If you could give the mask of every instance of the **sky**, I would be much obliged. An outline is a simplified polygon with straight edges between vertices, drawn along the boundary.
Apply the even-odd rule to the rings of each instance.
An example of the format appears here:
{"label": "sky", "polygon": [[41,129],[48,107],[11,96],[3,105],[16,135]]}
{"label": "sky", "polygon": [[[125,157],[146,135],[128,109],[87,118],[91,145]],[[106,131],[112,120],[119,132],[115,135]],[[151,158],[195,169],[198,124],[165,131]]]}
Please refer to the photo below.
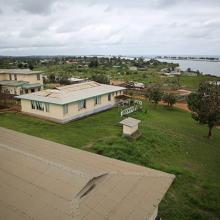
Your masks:
{"label": "sky", "polygon": [[220,0],[0,0],[0,55],[220,55]]}

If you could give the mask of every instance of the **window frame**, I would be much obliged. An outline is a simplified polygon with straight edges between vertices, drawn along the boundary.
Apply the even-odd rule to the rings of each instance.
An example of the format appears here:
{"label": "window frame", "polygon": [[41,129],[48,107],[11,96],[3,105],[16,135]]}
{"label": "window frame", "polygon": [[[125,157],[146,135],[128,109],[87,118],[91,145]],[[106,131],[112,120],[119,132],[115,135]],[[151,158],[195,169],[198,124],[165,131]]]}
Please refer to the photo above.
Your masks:
{"label": "window frame", "polygon": [[48,112],[49,112],[50,106],[50,104],[48,103],[44,103],[45,107],[45,111]]}
{"label": "window frame", "polygon": [[44,111],[45,107],[44,102],[36,101],[35,100],[36,104],[36,110]]}
{"label": "window frame", "polygon": [[96,96],[94,102],[95,100],[94,105],[98,105],[101,104],[101,96]]}
{"label": "window frame", "polygon": [[37,74],[37,79],[39,82],[40,78],[40,74]]}
{"label": "window frame", "polygon": [[69,110],[68,108],[68,104],[64,104],[63,107],[63,113],[64,115],[68,114]]}
{"label": "window frame", "polygon": [[84,100],[80,100],[78,103],[78,111],[83,110],[81,109],[86,109],[86,99],[82,99]]}

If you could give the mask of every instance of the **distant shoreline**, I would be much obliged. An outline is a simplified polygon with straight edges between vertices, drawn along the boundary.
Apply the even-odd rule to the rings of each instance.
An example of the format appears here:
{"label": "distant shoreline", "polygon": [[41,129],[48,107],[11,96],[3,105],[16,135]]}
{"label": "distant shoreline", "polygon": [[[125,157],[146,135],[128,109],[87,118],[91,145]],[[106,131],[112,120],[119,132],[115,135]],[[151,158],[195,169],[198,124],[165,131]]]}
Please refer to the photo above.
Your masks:
{"label": "distant shoreline", "polygon": [[201,59],[187,58],[183,59],[185,58],[180,59],[182,58],[161,58],[155,57],[155,59],[166,60],[175,60],[179,61],[177,60],[186,61],[196,61],[211,62],[220,62],[220,59],[213,60],[207,59]]}

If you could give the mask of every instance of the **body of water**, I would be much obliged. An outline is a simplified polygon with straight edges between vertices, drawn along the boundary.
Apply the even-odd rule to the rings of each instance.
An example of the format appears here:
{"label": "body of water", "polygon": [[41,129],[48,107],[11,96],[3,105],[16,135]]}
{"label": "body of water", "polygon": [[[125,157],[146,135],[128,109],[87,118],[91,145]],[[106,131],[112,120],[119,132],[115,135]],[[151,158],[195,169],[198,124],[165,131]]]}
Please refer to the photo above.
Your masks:
{"label": "body of water", "polygon": [[196,71],[198,70],[204,74],[209,74],[213,75],[220,76],[220,62],[214,62],[204,61],[186,60],[181,60],[163,59],[157,59],[162,62],[177,63],[180,65],[181,70],[186,70],[188,68],[192,68],[190,69]]}

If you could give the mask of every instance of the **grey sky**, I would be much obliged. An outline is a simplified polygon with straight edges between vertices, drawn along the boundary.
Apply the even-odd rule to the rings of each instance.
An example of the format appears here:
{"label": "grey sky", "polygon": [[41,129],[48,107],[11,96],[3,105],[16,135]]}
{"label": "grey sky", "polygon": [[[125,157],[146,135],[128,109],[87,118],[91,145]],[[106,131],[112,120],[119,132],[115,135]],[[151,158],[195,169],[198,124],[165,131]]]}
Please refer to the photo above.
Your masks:
{"label": "grey sky", "polygon": [[86,54],[120,54],[137,55],[160,54],[183,54],[188,55],[192,54],[211,55],[220,55],[220,0],[148,0],[83,0],[79,1],[75,0],[0,0],[0,55],[48,55],[65,54],[69,55]]}

